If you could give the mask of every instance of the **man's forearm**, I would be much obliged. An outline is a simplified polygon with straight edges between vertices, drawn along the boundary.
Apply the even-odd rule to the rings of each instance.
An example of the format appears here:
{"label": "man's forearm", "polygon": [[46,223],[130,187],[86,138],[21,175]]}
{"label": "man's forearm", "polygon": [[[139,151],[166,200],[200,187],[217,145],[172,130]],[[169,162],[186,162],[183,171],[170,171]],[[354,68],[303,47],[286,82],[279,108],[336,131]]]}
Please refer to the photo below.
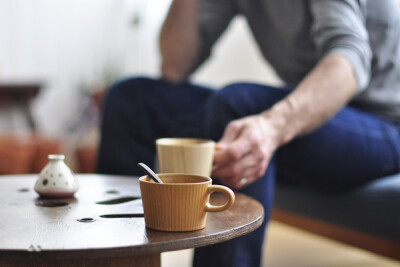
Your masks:
{"label": "man's forearm", "polygon": [[309,74],[289,96],[275,105],[269,110],[261,114],[266,117],[271,118],[280,130],[280,145],[288,142],[297,136],[304,134],[311,131],[321,125],[338,112],[341,108],[347,104],[357,91],[357,83],[350,62],[344,57],[331,55],[323,59]]}
{"label": "man's forearm", "polygon": [[183,80],[191,69],[196,59],[198,47],[199,34],[198,19],[198,14],[197,10],[198,6],[197,0],[174,0],[172,3],[166,19],[163,25],[160,35],[160,48],[162,59],[162,64],[161,69],[163,77],[173,82],[179,82]]}

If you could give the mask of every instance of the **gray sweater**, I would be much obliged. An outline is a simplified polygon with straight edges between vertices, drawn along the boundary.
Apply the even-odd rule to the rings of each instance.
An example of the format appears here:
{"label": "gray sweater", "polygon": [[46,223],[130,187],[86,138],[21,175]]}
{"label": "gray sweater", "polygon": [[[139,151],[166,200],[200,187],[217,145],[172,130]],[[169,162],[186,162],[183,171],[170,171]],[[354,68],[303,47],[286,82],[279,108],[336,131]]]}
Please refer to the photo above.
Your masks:
{"label": "gray sweater", "polygon": [[264,57],[273,67],[282,80],[290,87],[295,87],[316,64],[323,57],[330,54],[336,54],[344,56],[351,62],[358,84],[359,91],[350,104],[385,117],[400,123],[400,6],[398,0],[367,0],[363,1],[341,0],[201,0],[200,9],[200,27],[201,35],[200,52],[196,66],[200,65],[210,54],[212,46],[225,30],[234,16],[244,15]]}

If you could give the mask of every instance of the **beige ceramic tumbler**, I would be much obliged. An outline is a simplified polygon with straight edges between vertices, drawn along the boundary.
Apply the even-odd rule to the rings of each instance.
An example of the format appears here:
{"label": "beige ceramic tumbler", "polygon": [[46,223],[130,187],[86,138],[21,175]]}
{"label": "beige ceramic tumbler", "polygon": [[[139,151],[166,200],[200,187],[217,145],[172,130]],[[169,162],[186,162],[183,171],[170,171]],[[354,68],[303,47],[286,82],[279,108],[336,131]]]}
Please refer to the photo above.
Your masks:
{"label": "beige ceramic tumbler", "polygon": [[215,142],[211,140],[190,138],[162,138],[156,140],[157,152],[160,171],[162,173],[180,173],[193,174],[205,176],[210,176],[211,174],[214,152],[215,146]]}
{"label": "beige ceramic tumbler", "polygon": [[[205,176],[169,173],[158,175],[164,183],[156,183],[146,175],[139,178],[144,213],[145,223],[146,227],[153,229],[165,231],[191,231],[201,229],[206,226],[206,216],[207,212],[216,212],[225,210],[232,206],[235,200],[235,196],[232,190],[227,187],[218,185],[212,185],[212,179]],[[221,192],[227,196],[227,201],[224,205],[218,206],[211,205],[209,202],[210,196],[214,192]]]}

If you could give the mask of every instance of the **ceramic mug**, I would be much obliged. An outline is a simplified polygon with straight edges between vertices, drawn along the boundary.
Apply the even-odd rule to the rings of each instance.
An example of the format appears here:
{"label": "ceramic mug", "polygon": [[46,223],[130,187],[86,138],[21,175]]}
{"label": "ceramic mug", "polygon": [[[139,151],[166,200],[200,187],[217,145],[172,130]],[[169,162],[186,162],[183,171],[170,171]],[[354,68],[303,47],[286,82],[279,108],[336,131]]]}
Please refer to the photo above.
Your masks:
{"label": "ceramic mug", "polygon": [[[235,196],[232,190],[227,187],[218,185],[212,185],[212,178],[205,176],[175,173],[169,173],[158,175],[164,183],[155,183],[149,176],[143,176],[139,178],[141,195],[143,204],[145,223],[146,227],[153,229],[165,231],[191,231],[201,229],[206,226],[206,218],[207,212],[217,212],[225,210],[232,206],[235,200]],[[211,205],[209,202],[210,196],[214,192],[219,192],[225,194],[228,200],[225,204],[218,206]]]}
{"label": "ceramic mug", "polygon": [[214,141],[205,139],[187,138],[162,138],[156,140],[157,153],[160,172],[163,173],[180,173],[193,174],[205,176],[211,176],[212,167],[215,145]]}

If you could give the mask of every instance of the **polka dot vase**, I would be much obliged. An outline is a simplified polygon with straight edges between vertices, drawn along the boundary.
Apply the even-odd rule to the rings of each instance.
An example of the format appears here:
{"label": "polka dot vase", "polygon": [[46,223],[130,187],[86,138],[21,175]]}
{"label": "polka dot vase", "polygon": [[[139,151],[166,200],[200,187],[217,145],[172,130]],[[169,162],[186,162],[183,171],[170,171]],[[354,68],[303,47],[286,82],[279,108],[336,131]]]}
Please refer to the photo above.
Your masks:
{"label": "polka dot vase", "polygon": [[52,154],[48,156],[49,161],[45,167],[41,171],[35,185],[35,190],[39,195],[43,197],[58,198],[63,198],[72,197],[79,187],[77,180],[73,173],[68,166],[64,163],[65,156],[58,154]]}

